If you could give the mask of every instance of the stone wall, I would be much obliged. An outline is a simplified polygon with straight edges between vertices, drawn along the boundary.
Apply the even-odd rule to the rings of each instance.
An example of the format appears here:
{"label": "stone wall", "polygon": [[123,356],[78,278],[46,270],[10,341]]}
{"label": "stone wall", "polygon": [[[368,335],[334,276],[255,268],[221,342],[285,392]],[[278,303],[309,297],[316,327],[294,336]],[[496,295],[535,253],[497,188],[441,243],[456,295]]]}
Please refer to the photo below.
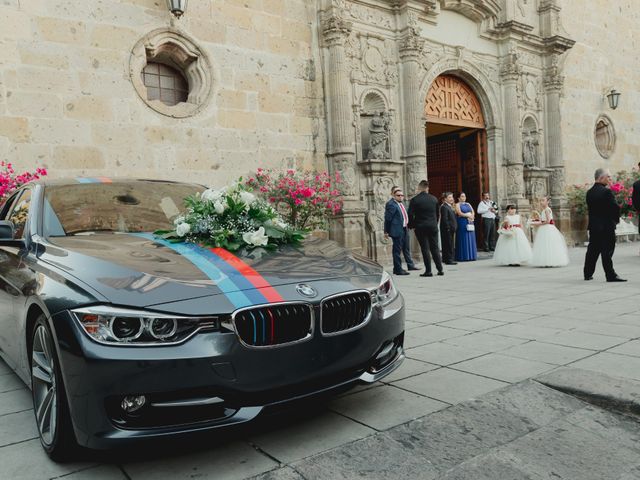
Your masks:
{"label": "stone wall", "polygon": [[[0,6],[0,158],[14,163],[19,168],[48,167],[51,176],[103,175],[166,178],[195,181],[218,186],[257,167],[285,166],[325,169],[325,134],[322,77],[318,61],[316,7],[310,0],[200,0],[189,2],[187,13],[176,22],[161,0],[80,1],[48,0],[2,0]],[[196,115],[178,119],[163,115],[146,106],[133,88],[129,68],[132,49],[141,38],[155,29],[172,26],[199,46],[211,64],[212,94]]]}
{"label": "stone wall", "polygon": [[[640,65],[638,61],[638,39],[635,35],[640,21],[640,9],[636,0],[589,1],[588,8],[583,0],[563,0],[562,5],[562,19],[569,36],[577,42],[568,53],[564,67],[565,82],[562,106],[562,124],[563,152],[568,183],[592,182],[593,170],[602,166],[610,168],[613,173],[636,166],[640,159]],[[616,136],[616,147],[609,159],[602,158],[596,149],[594,141],[594,130],[596,121],[600,114],[608,115],[614,125]],[[611,110],[604,95],[612,86],[622,93],[619,109]]]}

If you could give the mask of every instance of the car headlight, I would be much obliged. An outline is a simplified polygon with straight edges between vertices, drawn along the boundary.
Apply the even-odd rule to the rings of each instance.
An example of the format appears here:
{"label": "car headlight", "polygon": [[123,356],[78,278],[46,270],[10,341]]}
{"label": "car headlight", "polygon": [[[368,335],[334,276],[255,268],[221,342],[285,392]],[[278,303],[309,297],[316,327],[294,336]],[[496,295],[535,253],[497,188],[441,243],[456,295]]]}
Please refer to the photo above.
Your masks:
{"label": "car headlight", "polygon": [[71,310],[73,314],[86,333],[93,339],[99,342],[114,345],[161,345],[172,344],[184,341],[198,331],[205,329],[211,330],[219,328],[219,319],[215,317],[181,317],[159,313],[103,306],[96,306]]}
{"label": "car headlight", "polygon": [[374,293],[375,297],[375,302],[380,306],[384,306],[392,302],[398,295],[398,290],[396,289],[391,276],[385,271],[383,271],[382,278],[380,284],[377,288]]}

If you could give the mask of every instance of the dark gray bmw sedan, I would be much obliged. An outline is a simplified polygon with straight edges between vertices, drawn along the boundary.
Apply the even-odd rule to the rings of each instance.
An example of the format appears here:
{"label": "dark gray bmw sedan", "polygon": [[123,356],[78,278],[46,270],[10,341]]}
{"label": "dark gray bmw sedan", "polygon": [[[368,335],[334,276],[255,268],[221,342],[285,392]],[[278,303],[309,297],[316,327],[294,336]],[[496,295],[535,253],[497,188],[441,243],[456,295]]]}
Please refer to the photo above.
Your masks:
{"label": "dark gray bmw sedan", "polygon": [[0,210],[0,356],[31,387],[36,419],[42,446],[55,461],[70,457],[78,445],[98,449],[111,448],[128,442],[213,429],[250,421],[268,407],[363,382],[373,383],[393,371],[403,360],[404,304],[389,275],[376,263],[352,253],[327,240],[307,239],[299,246],[282,247],[272,252],[260,249],[234,254],[222,249],[171,243],[154,236],[151,232],[172,227],[183,206],[183,198],[205,189],[197,185],[163,181],[82,178],[27,184],[11,196]]}

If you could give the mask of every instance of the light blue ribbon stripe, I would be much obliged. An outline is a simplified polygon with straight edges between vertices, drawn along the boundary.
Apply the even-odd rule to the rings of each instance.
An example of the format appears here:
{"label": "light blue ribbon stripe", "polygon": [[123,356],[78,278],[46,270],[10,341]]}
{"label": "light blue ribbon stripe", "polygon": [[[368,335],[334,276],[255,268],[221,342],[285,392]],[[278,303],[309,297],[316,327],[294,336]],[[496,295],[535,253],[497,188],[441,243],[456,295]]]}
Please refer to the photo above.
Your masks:
{"label": "light blue ribbon stripe", "polygon": [[184,243],[172,243],[162,239],[158,238],[151,234],[145,233],[134,234],[160,244],[169,248],[181,255],[203,272],[208,278],[215,282],[216,285],[236,308],[241,308],[255,304],[241,291],[239,291],[238,286],[231,280],[216,266],[208,260],[206,255],[203,255],[203,248],[196,245]]}

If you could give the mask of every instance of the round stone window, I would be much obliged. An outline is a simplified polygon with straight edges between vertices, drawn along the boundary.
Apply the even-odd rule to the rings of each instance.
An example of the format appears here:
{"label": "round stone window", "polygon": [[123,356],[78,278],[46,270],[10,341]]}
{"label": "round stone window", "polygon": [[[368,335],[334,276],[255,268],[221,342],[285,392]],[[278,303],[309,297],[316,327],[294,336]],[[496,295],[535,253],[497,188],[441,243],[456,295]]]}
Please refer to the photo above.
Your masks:
{"label": "round stone window", "polygon": [[132,83],[140,98],[152,109],[166,116],[181,118],[194,115],[207,105],[211,95],[213,82],[211,65],[206,56],[193,41],[174,29],[160,29],[150,33],[139,41],[132,51],[130,62],[130,74]]}
{"label": "round stone window", "polygon": [[607,159],[612,155],[615,149],[615,145],[616,141],[615,132],[611,119],[604,115],[601,115],[596,122],[594,137],[596,147],[601,157]]}

